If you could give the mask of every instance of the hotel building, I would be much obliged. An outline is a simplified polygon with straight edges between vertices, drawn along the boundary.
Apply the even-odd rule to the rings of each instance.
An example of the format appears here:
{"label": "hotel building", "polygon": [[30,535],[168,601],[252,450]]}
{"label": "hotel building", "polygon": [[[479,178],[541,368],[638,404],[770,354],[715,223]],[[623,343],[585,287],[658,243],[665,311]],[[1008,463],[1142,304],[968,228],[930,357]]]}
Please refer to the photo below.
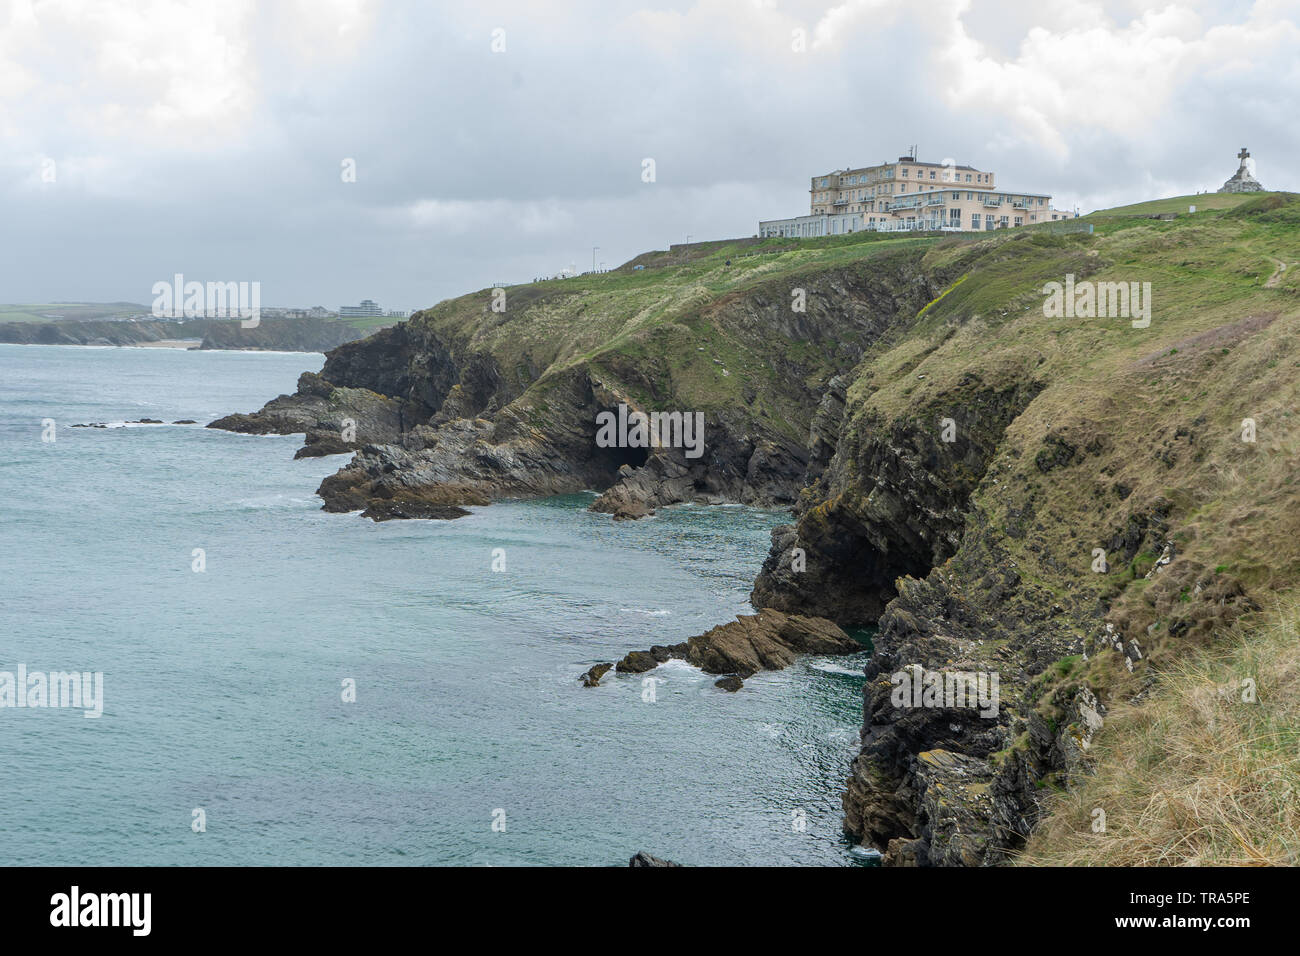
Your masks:
{"label": "hotel building", "polygon": [[922,162],[910,155],[900,157],[896,162],[832,172],[811,178],[809,216],[759,222],[759,236],[803,237],[833,235],[861,231],[910,231],[914,230],[983,231],[1071,218],[1075,215],[1051,208],[1051,195],[998,189],[995,173],[964,165]]}

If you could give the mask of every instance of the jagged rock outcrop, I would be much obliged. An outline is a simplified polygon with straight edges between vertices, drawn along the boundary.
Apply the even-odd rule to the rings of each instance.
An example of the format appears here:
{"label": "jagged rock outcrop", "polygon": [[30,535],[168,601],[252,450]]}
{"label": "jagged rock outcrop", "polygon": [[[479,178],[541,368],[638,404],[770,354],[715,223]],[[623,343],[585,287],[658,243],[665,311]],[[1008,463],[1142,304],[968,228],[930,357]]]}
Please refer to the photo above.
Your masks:
{"label": "jagged rock outcrop", "polygon": [[[494,499],[600,490],[592,510],[635,519],[670,504],[737,502],[767,507],[793,504],[809,466],[810,442],[822,458],[846,374],[869,349],[900,329],[946,280],[945,272],[922,269],[917,252],[902,248],[877,258],[870,269],[837,268],[759,284],[713,301],[702,300],[693,288],[670,292],[661,308],[609,340],[608,319],[559,287],[510,289],[506,313],[495,312],[486,298],[466,296],[331,352],[319,377],[253,414],[228,416],[212,426],[244,431],[306,434],[302,456],[356,450],[353,461],[319,488],[328,511],[366,509],[392,518],[424,513],[387,504],[397,499],[457,507]],[[703,425],[695,445],[673,440],[653,445],[623,437],[615,444],[597,442],[598,416],[616,409],[644,415],[697,416]],[[558,310],[570,315],[572,345],[550,333],[551,315]],[[357,423],[352,441],[342,433],[345,415]]]}
{"label": "jagged rock outcrop", "polygon": [[206,427],[250,434],[283,434],[306,433],[306,444],[295,457],[304,457],[343,453],[371,443],[396,441],[402,435],[403,409],[400,401],[363,388],[338,388],[319,374],[305,372],[300,376],[295,394],[278,396],[257,412],[249,414],[235,413],[212,422]]}
{"label": "jagged rock outcrop", "polygon": [[845,655],[861,651],[863,646],[831,621],[820,618],[788,614],[765,608],[755,615],[741,615],[734,621],[716,626],[703,634],[671,646],[656,645],[645,651],[632,651],[615,665],[620,673],[644,673],[671,659],[683,660],[698,667],[706,673],[730,675],[736,680],[716,683],[725,690],[738,690],[745,679],[761,670],[778,670],[789,666],[801,655]]}
{"label": "jagged rock outcrop", "polygon": [[791,504],[805,469],[806,452],[794,443],[779,437],[756,442],[733,436],[726,422],[716,422],[709,431],[709,458],[693,462],[678,449],[655,450],[643,466],[622,465],[617,474],[618,481],[591,504],[591,510],[612,515],[616,518],[635,518],[654,513],[657,508],[684,502],[711,504],[736,501],[760,507],[774,507]]}
{"label": "jagged rock outcrop", "polygon": [[959,544],[968,498],[981,479],[1007,425],[1023,410],[1042,386],[1031,381],[989,385],[971,373],[955,389],[942,392],[904,421],[887,421],[868,415],[844,431],[825,476],[826,489],[819,502],[802,510],[797,524],[780,526],[772,532],[772,548],[755,583],[751,599],[756,606],[828,616],[842,623],[862,623],[876,620],[894,594],[894,580],[903,575],[920,575],[952,554]]}
{"label": "jagged rock outcrop", "polygon": [[614,666],[613,662],[606,662],[594,665],[585,672],[580,679],[584,687],[594,687],[598,686],[602,677]]}

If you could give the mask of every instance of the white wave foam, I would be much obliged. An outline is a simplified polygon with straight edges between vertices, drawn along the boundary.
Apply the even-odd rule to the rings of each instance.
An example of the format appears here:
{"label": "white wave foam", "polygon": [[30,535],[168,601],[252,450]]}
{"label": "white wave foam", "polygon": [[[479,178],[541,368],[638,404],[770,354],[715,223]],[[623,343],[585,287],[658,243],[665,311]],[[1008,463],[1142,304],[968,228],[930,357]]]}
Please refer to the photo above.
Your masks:
{"label": "white wave foam", "polygon": [[861,667],[848,667],[839,663],[827,660],[817,660],[815,659],[808,662],[809,666],[816,670],[826,673],[863,677],[864,673]]}

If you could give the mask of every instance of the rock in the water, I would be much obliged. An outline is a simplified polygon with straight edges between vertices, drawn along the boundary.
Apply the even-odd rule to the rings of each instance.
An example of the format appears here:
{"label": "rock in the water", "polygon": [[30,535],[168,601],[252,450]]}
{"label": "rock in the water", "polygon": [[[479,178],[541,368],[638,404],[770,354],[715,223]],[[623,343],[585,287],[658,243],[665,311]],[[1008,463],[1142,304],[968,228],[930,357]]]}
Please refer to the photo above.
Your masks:
{"label": "rock in the water", "polygon": [[398,519],[427,519],[448,520],[463,517],[471,513],[457,506],[432,503],[415,499],[375,499],[362,512],[362,517],[370,518],[377,522]]}
{"label": "rock in the water", "polygon": [[[249,434],[283,434],[304,433],[307,437],[307,446],[300,457],[329,454],[355,450],[368,443],[399,441],[406,420],[412,415],[427,414],[426,410],[364,388],[340,388],[316,373],[305,372],[300,376],[295,394],[278,396],[259,411],[251,414],[231,414],[210,423],[207,427]],[[322,445],[322,451],[312,447],[318,444]]]}
{"label": "rock in the water", "polygon": [[630,858],[629,863],[629,867],[680,867],[680,864],[653,856],[642,851]]}
{"label": "rock in the water", "polygon": [[715,681],[715,686],[729,692],[735,692],[739,690],[743,687],[743,679],[737,675],[728,675]]}
{"label": "rock in the water", "polygon": [[706,672],[715,674],[754,673],[760,670],[778,670],[790,665],[800,654],[843,655],[863,650],[862,646],[833,622],[824,618],[791,615],[765,608],[756,615],[739,616],[736,621],[717,626],[704,634],[690,639],[686,659]]}
{"label": "rock in the water", "polygon": [[[647,651],[632,651],[617,664],[619,672],[638,673],[645,672],[670,659],[683,659],[710,674],[729,675],[741,682],[760,670],[777,670],[788,666],[801,654],[844,655],[863,650],[862,646],[833,622],[824,618],[791,615],[765,608],[756,615],[745,615],[677,645],[655,645]],[[740,689],[738,685],[723,687],[729,690]]]}
{"label": "rock in the water", "polygon": [[624,673],[641,673],[657,667],[659,662],[650,651],[631,651],[617,664],[617,671]]}
{"label": "rock in the water", "polygon": [[[462,517],[470,513],[464,506],[490,504],[488,497],[477,489],[456,485],[443,484],[404,486],[400,482],[386,480],[382,474],[372,479],[367,472],[354,466],[349,466],[324,479],[317,492],[325,501],[324,510],[331,512],[362,510],[363,515],[377,521],[401,518],[430,518],[441,519]],[[387,447],[366,446],[365,452],[381,454]]]}
{"label": "rock in the water", "polygon": [[600,663],[591,667],[581,678],[584,687],[593,687],[598,686],[601,678],[614,666],[612,662]]}

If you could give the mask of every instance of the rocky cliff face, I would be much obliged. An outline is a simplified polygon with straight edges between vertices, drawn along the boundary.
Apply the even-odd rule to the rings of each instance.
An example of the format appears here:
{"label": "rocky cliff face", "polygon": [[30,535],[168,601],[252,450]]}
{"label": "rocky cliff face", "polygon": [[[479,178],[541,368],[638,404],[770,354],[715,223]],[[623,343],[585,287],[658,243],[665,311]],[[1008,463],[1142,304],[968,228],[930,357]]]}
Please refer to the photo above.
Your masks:
{"label": "rocky cliff face", "polygon": [[[464,298],[415,316],[411,321],[332,351],[319,377],[304,378],[295,396],[281,396],[259,412],[220,419],[213,427],[307,434],[305,453],[356,450],[355,459],[319,488],[328,510],[392,511],[385,503],[398,500],[438,505],[426,515],[414,507],[390,516],[455,516],[460,506],[505,498],[602,490],[592,509],[623,518],[641,517],[662,506],[682,502],[788,505],[796,499],[811,458],[824,452],[810,428],[838,383],[868,351],[898,332],[936,292],[943,277],[920,268],[921,251],[903,248],[864,266],[820,270],[751,284],[713,299],[695,289],[670,290],[649,301],[655,319],[618,327],[606,312],[563,287],[515,292],[518,312],[494,313],[489,295]],[[626,414],[689,416],[703,423],[697,447],[683,441],[601,443],[598,415]],[[557,311],[571,319],[561,339],[552,328]],[[342,439],[345,418],[354,424],[350,442]],[[584,335],[601,344],[592,350],[583,343]]]}
{"label": "rocky cliff face", "polygon": [[[1108,700],[1142,700],[1153,673],[1243,614],[1252,613],[1268,590],[1293,587],[1300,551],[1269,526],[1298,502],[1281,463],[1295,434],[1270,388],[1295,393],[1279,366],[1300,360],[1294,337],[1300,312],[1291,301],[1286,332],[1275,324],[1280,302],[1253,271],[1223,300],[1199,277],[1166,278],[1157,322],[1140,329],[1121,315],[1086,322],[1045,322],[1037,289],[1051,274],[1102,279],[1167,268],[1167,259],[1249,261],[1266,249],[1298,249],[1300,219],[1293,201],[1240,208],[1206,228],[1128,227],[1100,236],[1063,240],[1016,237],[971,262],[962,285],[918,319],[913,341],[877,357],[849,384],[843,412],[833,398],[820,420],[823,469],[812,469],[793,524],[778,529],[751,598],[756,606],[829,616],[842,624],[878,623],[874,655],[866,670],[861,753],[854,762],[844,798],[846,831],[883,852],[886,865],[987,865],[1007,861],[1060,792],[1089,769],[1089,746],[1104,724]],[[960,694],[944,696],[945,680],[998,678],[998,704],[983,711]],[[1242,431],[1255,414],[1268,414],[1274,424],[1272,451],[1261,456]],[[1281,548],[1289,570],[1266,569],[1252,556]],[[936,689],[931,697],[906,692],[913,683]]]}
{"label": "rocky cliff face", "polygon": [[[827,469],[817,480],[817,497],[803,500],[797,524],[780,526],[773,533],[773,547],[755,583],[752,599],[756,606],[815,613],[853,624],[876,621],[894,594],[894,581],[904,575],[921,575],[953,554],[960,543],[969,497],[982,478],[1008,424],[1020,414],[1042,386],[1034,380],[988,383],[971,372],[953,389],[940,392],[906,421],[888,420],[870,411],[846,430]],[[944,421],[952,421],[952,441],[943,440]],[[809,565],[807,554],[817,556]]]}
{"label": "rocky cliff face", "polygon": [[[845,830],[898,865],[980,865],[1006,861],[1049,807],[1051,795],[1089,771],[1089,748],[1114,700],[1142,700],[1154,672],[1300,577],[1300,504],[1292,466],[1299,441],[1291,414],[1300,397],[1300,269],[1274,274],[1275,261],[1300,261],[1300,202],[1277,195],[1191,220],[1099,219],[1096,234],[1056,235],[1025,230],[974,239],[837,240],[778,248],[770,242],[675,255],[670,266],[508,290],[502,312],[487,292],[441,304],[398,327],[333,351],[323,371],[259,412],[214,426],[306,433],[308,450],[357,452],[320,490],[327,510],[362,510],[372,517],[452,517],[493,498],[597,490],[596,510],[631,519],[680,501],[790,505],[794,522],[777,529],[751,598],[757,607],[879,628],[864,690],[863,743],[844,790]],[[596,442],[596,415],[618,409],[704,414],[704,450]],[[1114,310],[1049,317],[1043,287],[1067,278],[1083,285],[1151,283],[1157,294],[1148,322]],[[627,664],[653,666],[673,648],[652,648]],[[743,621],[720,636],[750,641]]]}

